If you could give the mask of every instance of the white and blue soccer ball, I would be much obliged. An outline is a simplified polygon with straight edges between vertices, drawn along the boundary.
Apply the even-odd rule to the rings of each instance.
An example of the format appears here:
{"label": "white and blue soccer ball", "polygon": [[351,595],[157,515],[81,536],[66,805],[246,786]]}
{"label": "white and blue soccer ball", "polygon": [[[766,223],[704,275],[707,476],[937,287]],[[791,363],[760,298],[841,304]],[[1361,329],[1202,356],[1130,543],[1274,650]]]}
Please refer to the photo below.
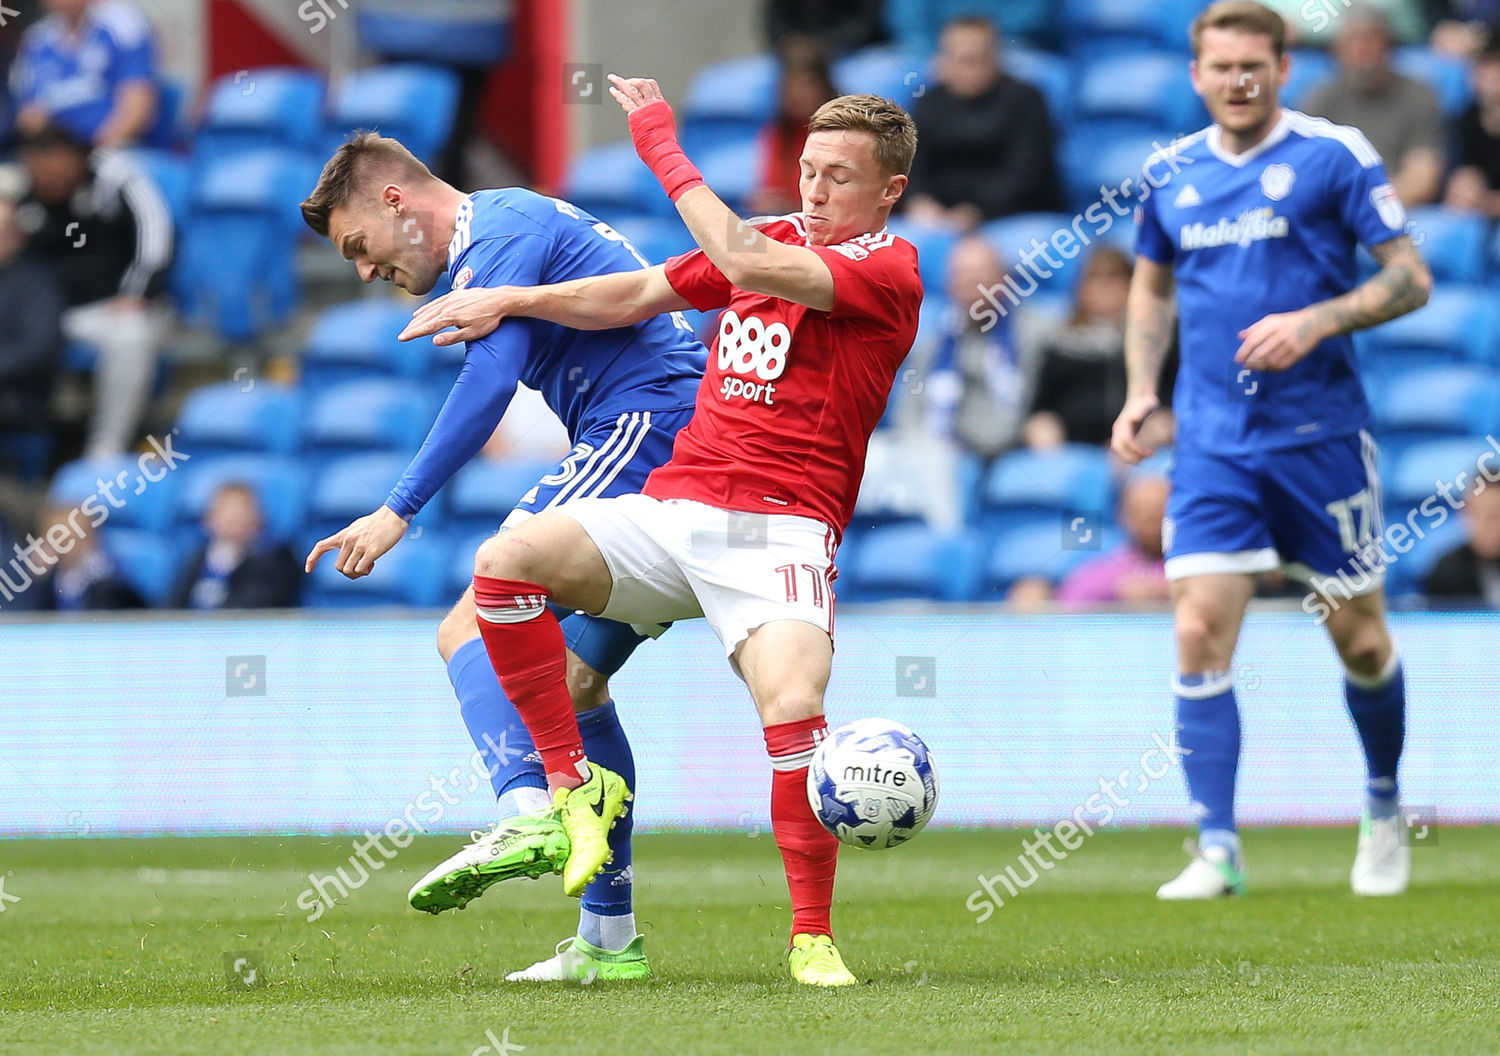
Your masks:
{"label": "white and blue soccer ball", "polygon": [[855,721],[830,733],[816,749],[809,765],[807,789],[810,805],[823,826],[845,844],[863,849],[883,849],[902,844],[917,834],[929,821],[937,804],[939,785],[936,767],[925,743],[906,726],[889,720],[873,718]]}

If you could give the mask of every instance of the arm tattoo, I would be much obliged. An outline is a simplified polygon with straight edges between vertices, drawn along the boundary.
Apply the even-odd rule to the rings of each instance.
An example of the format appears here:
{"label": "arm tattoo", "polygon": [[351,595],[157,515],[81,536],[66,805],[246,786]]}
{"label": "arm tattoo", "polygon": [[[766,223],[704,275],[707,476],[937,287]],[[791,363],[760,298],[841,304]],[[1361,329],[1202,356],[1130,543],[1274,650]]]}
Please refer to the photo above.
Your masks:
{"label": "arm tattoo", "polygon": [[1325,329],[1340,334],[1370,327],[1408,313],[1426,303],[1431,286],[1431,278],[1425,263],[1407,236],[1400,236],[1374,247],[1371,251],[1381,268],[1377,274],[1345,295],[1323,302],[1314,308]]}

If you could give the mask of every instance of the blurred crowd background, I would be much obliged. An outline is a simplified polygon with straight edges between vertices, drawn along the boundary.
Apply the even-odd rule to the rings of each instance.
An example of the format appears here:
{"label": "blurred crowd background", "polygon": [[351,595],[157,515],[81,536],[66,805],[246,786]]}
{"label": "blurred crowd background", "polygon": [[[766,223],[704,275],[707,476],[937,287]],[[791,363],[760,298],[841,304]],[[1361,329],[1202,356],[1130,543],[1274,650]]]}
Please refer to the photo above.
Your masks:
{"label": "blurred crowd background", "polygon": [[[569,199],[615,227],[654,263],[693,244],[610,114],[601,76],[641,50],[604,38],[621,8],[560,0],[310,0],[297,4],[43,0],[0,18],[0,60],[6,67],[0,176],[0,610],[446,605],[469,579],[475,545],[568,447],[560,425],[524,392],[481,457],[445,488],[371,578],[349,582],[325,566],[306,578],[299,565],[310,543],[381,504],[423,437],[462,360],[462,350],[394,340],[417,300],[386,287],[363,289],[351,268],[303,227],[297,208],[330,152],[356,127],[399,137],[446,179],[465,190],[517,182]],[[1197,0],[767,0],[701,63],[690,57],[681,86],[664,77],[687,147],[710,185],[744,216],[797,209],[796,162],[810,113],[836,93],[875,92],[911,108],[921,137],[910,188],[890,227],[919,246],[926,293],[921,331],[873,443],[858,515],[840,554],[840,599],[1148,606],[1165,600],[1160,531],[1173,426],[1168,412],[1151,419],[1160,456],[1127,472],[1107,457],[1107,434],[1124,397],[1123,312],[1132,266],[1130,201],[1117,192],[1155,148],[1208,123],[1189,82],[1187,31]],[[1381,153],[1438,282],[1428,307],[1357,339],[1383,452],[1386,519],[1394,524],[1477,461],[1500,429],[1500,0],[1273,0],[1293,31],[1287,105],[1362,129]],[[1390,568],[1397,603],[1500,606],[1500,492],[1460,489],[1455,508]],[[673,11],[642,4],[640,38]],[[1296,597],[1301,588],[1269,575],[1263,593]],[[707,342],[716,319],[691,316]]]}

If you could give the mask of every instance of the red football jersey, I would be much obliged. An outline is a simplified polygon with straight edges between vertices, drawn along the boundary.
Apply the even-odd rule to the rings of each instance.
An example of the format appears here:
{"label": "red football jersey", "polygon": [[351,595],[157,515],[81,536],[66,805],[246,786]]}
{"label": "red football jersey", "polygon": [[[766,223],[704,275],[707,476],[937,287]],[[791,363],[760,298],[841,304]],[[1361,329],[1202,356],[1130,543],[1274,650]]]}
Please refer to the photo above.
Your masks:
{"label": "red football jersey", "polygon": [[[808,246],[826,261],[834,279],[834,307],[824,313],[790,301],[734,288],[700,249],[668,260],[665,274],[673,289],[698,310],[725,308],[690,423],[677,434],[671,460],[651,473],[643,492],[657,498],[686,498],[733,511],[790,513],[819,519],[841,535],[852,516],[864,468],[868,440],[885,409],[898,370],[915,340],[922,290],[915,247],[885,231],[830,246]],[[790,245],[807,246],[801,215],[793,214],[761,226],[764,235]]]}

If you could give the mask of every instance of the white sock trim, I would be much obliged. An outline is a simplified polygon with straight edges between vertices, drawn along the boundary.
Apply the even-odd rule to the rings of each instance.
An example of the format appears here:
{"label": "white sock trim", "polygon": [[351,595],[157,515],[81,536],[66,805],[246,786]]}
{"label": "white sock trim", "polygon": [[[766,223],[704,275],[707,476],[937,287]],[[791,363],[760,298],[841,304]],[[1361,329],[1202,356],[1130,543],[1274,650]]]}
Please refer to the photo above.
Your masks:
{"label": "white sock trim", "polygon": [[774,756],[770,757],[773,770],[782,772],[791,771],[808,767],[816,748],[810,748],[800,752],[783,756]]}
{"label": "white sock trim", "polygon": [[525,622],[540,616],[546,607],[546,597],[542,595],[518,595],[512,599],[508,599],[509,603],[502,607],[477,607],[478,617],[494,624],[508,624]]}
{"label": "white sock trim", "polygon": [[1363,676],[1351,671],[1346,667],[1345,672],[1346,679],[1356,687],[1366,690],[1374,690],[1382,688],[1392,680],[1400,663],[1400,657],[1399,650],[1393,646],[1388,659],[1378,674],[1374,676]]}
{"label": "white sock trim", "polygon": [[[1179,673],[1173,677],[1172,686],[1174,694],[1190,699],[1204,699],[1218,695],[1233,688],[1234,679],[1232,668],[1217,671],[1183,674]],[[1192,686],[1184,686],[1182,679],[1198,673],[1204,679],[1200,685]]]}

